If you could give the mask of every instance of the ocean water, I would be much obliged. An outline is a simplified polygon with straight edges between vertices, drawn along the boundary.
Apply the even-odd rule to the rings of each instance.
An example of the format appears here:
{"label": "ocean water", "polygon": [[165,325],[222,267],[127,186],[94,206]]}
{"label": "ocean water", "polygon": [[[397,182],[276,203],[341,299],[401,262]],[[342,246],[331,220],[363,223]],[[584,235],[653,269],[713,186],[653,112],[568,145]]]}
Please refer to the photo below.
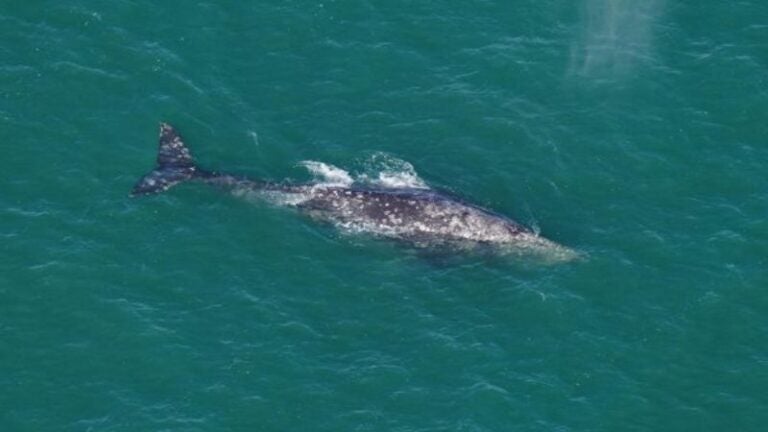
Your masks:
{"label": "ocean water", "polygon": [[[763,431],[768,423],[768,6],[764,1],[687,0],[467,1],[180,2],[70,0],[3,3],[0,11],[0,300],[0,431]],[[472,256],[435,259],[397,244],[343,234],[285,209],[244,201],[199,184],[182,185],[158,197],[129,198],[130,187],[153,165],[159,121],[176,125],[202,166],[261,178],[306,181],[316,174],[425,182],[502,213],[588,256],[587,260],[549,266]]]}

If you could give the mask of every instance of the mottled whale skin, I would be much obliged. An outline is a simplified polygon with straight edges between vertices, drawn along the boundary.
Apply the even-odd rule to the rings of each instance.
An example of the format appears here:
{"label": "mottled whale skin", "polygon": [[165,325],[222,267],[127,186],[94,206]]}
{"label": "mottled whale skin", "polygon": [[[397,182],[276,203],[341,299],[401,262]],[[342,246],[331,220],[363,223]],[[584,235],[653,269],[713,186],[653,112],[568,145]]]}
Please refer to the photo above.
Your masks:
{"label": "mottled whale skin", "polygon": [[383,237],[403,240],[420,247],[448,246],[454,249],[490,248],[501,253],[515,253],[542,257],[549,261],[567,261],[579,257],[574,251],[542,237],[523,226],[504,216],[430,189],[410,188],[375,188],[359,186],[339,186],[323,184],[287,184],[255,180],[204,170],[196,165],[181,137],[172,126],[161,122],[157,167],[138,181],[132,191],[132,195],[147,195],[162,192],[183,181],[193,180],[230,189],[236,195],[251,196],[281,205],[294,207],[314,219],[331,223],[346,231],[368,233]]}

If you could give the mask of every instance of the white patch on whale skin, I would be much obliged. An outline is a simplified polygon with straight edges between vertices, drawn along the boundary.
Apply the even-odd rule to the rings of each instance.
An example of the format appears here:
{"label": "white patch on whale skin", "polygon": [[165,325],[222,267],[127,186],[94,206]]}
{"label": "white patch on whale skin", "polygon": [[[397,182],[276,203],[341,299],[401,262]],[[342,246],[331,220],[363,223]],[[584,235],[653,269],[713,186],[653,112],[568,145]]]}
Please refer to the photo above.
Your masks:
{"label": "white patch on whale skin", "polygon": [[235,187],[231,192],[234,196],[254,203],[265,202],[273,205],[290,207],[299,205],[312,198],[311,192],[305,191],[288,192],[276,190],[262,190],[245,187]]}
{"label": "white patch on whale skin", "polygon": [[505,243],[501,245],[501,252],[505,254],[535,257],[542,259],[544,263],[555,264],[561,262],[565,262],[586,259],[586,256],[574,250],[559,244],[533,233],[522,233],[515,236],[514,241]]}

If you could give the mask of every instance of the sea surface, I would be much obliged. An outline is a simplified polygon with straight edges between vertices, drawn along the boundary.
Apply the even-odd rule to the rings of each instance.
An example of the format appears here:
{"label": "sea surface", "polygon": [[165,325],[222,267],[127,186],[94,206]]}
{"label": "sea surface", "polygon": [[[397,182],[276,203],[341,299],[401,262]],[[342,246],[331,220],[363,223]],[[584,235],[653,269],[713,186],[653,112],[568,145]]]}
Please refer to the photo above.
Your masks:
{"label": "sea surface", "polygon": [[[41,0],[0,3],[0,431],[768,431],[768,3],[763,0],[290,1]],[[130,198],[129,189],[155,162],[159,121],[176,125],[201,166],[258,178],[301,182],[331,176],[425,183],[497,211],[584,255],[586,259],[556,265],[482,256],[443,256],[314,223],[293,210],[246,201],[202,184],[184,184],[158,196]]]}

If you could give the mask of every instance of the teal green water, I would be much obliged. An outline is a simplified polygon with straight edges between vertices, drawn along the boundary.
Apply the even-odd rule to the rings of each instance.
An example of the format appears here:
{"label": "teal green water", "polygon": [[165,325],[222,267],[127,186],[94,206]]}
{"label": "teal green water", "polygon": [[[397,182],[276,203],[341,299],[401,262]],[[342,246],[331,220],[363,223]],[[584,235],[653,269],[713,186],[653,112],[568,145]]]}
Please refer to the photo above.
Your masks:
{"label": "teal green water", "polygon": [[[763,431],[768,419],[768,5],[762,1],[688,0],[474,1],[180,2],[71,0],[4,3],[0,8],[0,237],[0,431]],[[422,178],[539,229],[543,235],[590,255],[587,261],[547,267],[473,257],[437,263],[399,245],[342,235],[287,210],[245,202],[201,185],[184,185],[157,197],[130,199],[127,192],[155,159],[157,124],[162,120],[176,124],[203,166],[265,178],[307,180],[299,160],[323,161],[359,173],[379,151],[411,163]]]}

